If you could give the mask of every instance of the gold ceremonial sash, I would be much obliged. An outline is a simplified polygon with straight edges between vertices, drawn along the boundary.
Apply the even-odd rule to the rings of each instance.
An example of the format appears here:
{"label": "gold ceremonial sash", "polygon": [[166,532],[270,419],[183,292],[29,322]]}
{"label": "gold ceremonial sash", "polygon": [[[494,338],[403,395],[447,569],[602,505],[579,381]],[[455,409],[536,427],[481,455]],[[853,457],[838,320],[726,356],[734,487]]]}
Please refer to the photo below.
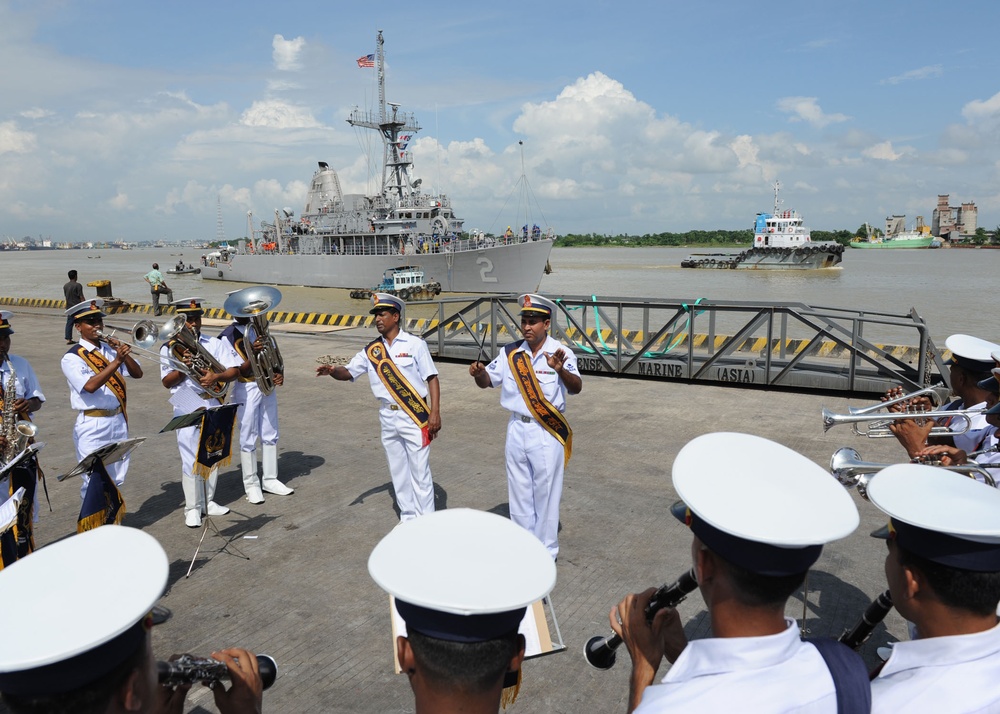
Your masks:
{"label": "gold ceremonial sash", "polygon": [[555,438],[564,446],[564,466],[569,462],[572,451],[572,431],[564,415],[555,408],[544,396],[527,352],[516,349],[508,353],[508,360],[511,372],[529,410],[536,420]]}
{"label": "gold ceremonial sash", "polygon": [[[104,370],[110,363],[99,350],[88,351],[85,347],[79,344],[69,350],[78,356],[97,374]],[[128,421],[127,410],[127,400],[125,380],[120,373],[116,370],[106,383],[120,404],[126,421]]]}
{"label": "gold ceremonial sash", "polygon": [[429,409],[427,403],[408,382],[392,359],[380,338],[372,342],[366,347],[365,352],[381,381],[401,409],[421,428],[423,439],[423,446],[430,445],[429,426]]}

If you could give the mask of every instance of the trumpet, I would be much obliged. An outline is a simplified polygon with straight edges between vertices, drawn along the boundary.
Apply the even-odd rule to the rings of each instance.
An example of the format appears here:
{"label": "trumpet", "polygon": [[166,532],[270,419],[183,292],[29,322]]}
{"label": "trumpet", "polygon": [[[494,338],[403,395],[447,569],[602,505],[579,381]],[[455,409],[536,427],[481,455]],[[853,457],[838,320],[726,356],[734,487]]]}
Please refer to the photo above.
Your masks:
{"label": "trumpet", "polygon": [[[281,292],[275,288],[266,286],[255,286],[235,291],[228,296],[224,304],[224,310],[234,317],[251,319],[244,332],[243,343],[245,353],[253,371],[255,380],[262,394],[267,395],[273,393],[275,374],[283,372],[283,360],[276,342],[270,333],[266,313],[275,308],[281,299]],[[258,352],[253,351],[253,345],[259,337],[263,339],[263,348]]]}
{"label": "trumpet", "polygon": [[[830,470],[833,476],[843,485],[848,488],[857,487],[859,494],[867,501],[867,486],[871,476],[893,464],[867,462],[863,461],[857,451],[849,447],[843,447],[835,452],[831,458]],[[922,463],[955,472],[973,478],[980,476],[987,485],[995,487],[996,483],[992,475],[984,468],[976,464],[952,465],[944,466],[939,462],[929,462],[923,461]]]}
{"label": "trumpet", "polygon": [[890,591],[886,590],[875,599],[866,609],[859,621],[850,629],[844,631],[838,639],[839,642],[846,645],[852,649],[856,650],[868,640],[877,625],[886,617],[893,607]]}
{"label": "trumpet", "polygon": [[[160,684],[173,686],[201,682],[209,685],[229,679],[229,672],[225,663],[211,658],[199,658],[188,655],[184,655],[177,659],[170,661],[157,661],[158,680]],[[256,655],[258,667],[263,684],[263,689],[268,689],[275,681],[277,674],[277,666],[275,660],[268,655]]]}
{"label": "trumpet", "polygon": [[[973,417],[983,414],[986,410],[982,408],[976,409],[927,412],[909,412],[887,415],[865,411],[870,408],[846,414],[837,414],[825,408],[822,411],[824,432],[835,426],[843,424],[851,424],[855,434],[872,438],[884,438],[894,436],[889,428],[890,423],[907,419],[916,420],[959,419],[960,423],[944,426],[938,425],[931,428],[930,436],[952,436],[965,433],[971,428]],[[858,427],[862,424],[870,425],[863,430]]]}
{"label": "trumpet", "polygon": [[[645,610],[646,620],[651,623],[657,612],[664,608],[674,607],[685,599],[687,595],[698,587],[695,571],[692,568],[671,584],[662,586],[655,592]],[[622,644],[623,640],[616,632],[606,637],[596,636],[589,639],[584,648],[584,655],[588,663],[595,668],[603,670],[610,669],[616,662],[616,648]]]}

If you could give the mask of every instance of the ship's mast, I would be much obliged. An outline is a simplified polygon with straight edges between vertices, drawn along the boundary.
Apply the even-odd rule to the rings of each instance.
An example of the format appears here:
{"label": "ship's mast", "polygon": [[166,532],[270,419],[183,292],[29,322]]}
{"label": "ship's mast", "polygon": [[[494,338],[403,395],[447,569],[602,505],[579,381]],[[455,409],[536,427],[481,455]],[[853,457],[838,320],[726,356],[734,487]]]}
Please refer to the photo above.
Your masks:
{"label": "ship's mast", "polygon": [[[409,176],[409,168],[412,164],[409,153],[400,148],[399,132],[418,132],[420,128],[412,114],[399,111],[399,104],[386,102],[385,95],[384,55],[382,31],[379,29],[377,36],[377,70],[379,101],[379,107],[377,117],[370,112],[355,109],[347,121],[353,126],[378,130],[383,138],[383,167],[381,195],[387,199],[394,198],[398,204],[403,202],[412,192]],[[387,114],[387,105],[391,108],[391,112]]]}
{"label": "ship's mast", "polygon": [[774,210],[773,215],[778,216],[779,211],[779,207],[781,203],[780,199],[778,198],[779,192],[781,186],[779,181],[775,181],[773,186],[774,194]]}

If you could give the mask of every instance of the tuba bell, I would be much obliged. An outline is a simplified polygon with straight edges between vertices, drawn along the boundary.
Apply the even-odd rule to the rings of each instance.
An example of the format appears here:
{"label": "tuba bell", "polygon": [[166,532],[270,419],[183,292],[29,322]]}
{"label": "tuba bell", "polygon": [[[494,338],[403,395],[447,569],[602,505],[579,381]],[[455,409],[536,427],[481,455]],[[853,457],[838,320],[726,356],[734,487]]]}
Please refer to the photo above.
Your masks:
{"label": "tuba bell", "polygon": [[[183,372],[190,379],[197,384],[203,398],[224,400],[230,387],[230,382],[216,382],[209,388],[202,387],[199,379],[209,372],[220,373],[225,372],[227,368],[218,361],[200,342],[197,336],[187,327],[185,315],[177,315],[167,322],[158,334],[159,338],[167,341],[171,367]],[[183,361],[186,354],[191,356],[191,367],[182,370],[174,365],[176,360],[186,365]]]}
{"label": "tuba bell", "polygon": [[[281,299],[281,293],[278,289],[268,286],[254,286],[235,291],[229,294],[224,304],[224,309],[235,318],[249,318],[242,340],[244,352],[251,366],[256,383],[262,394],[267,395],[273,393],[275,375],[283,372],[283,361],[279,348],[270,333],[267,312],[277,306]],[[254,351],[252,347],[259,337],[263,339],[263,345],[260,351]]]}

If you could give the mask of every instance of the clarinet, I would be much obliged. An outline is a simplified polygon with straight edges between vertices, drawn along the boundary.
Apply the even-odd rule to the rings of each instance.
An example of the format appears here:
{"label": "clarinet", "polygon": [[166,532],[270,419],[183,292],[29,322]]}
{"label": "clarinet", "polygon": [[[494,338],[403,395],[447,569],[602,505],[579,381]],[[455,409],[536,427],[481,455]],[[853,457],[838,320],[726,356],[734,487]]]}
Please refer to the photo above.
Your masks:
{"label": "clarinet", "polygon": [[886,616],[893,607],[890,591],[886,590],[875,599],[867,608],[858,622],[849,630],[845,630],[837,640],[854,650],[862,646],[870,637],[874,629]]}
{"label": "clarinet", "polygon": [[[201,682],[211,685],[230,678],[228,669],[225,663],[211,658],[200,658],[189,655],[184,655],[174,661],[157,661],[158,680],[160,684],[173,686]],[[268,655],[256,655],[258,666],[264,689],[268,689],[275,681],[277,674],[277,666],[275,660]]]}
{"label": "clarinet", "polygon": [[[654,594],[645,610],[645,617],[650,624],[657,612],[663,608],[674,607],[685,599],[687,595],[698,587],[695,572],[693,568],[670,584],[661,586]],[[616,648],[624,642],[620,636],[615,633],[607,637],[594,636],[585,644],[584,655],[588,663],[595,668],[603,670],[610,669],[616,662]]]}

